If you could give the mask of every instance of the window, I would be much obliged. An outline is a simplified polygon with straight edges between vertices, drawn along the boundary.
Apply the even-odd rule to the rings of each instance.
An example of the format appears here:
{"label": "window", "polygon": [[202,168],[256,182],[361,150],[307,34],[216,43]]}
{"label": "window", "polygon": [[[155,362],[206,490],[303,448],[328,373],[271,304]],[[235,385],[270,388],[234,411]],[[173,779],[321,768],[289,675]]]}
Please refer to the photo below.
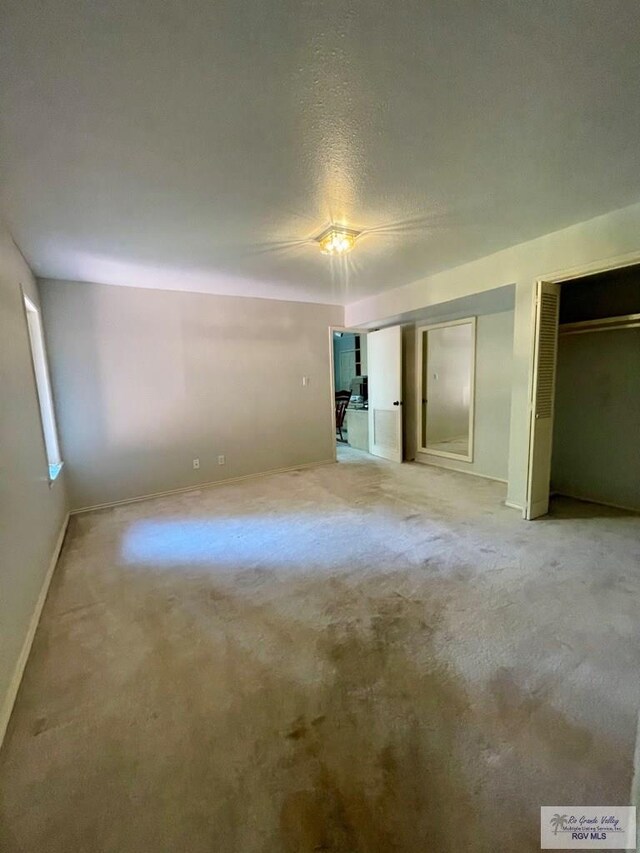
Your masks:
{"label": "window", "polygon": [[41,417],[41,421],[48,464],[50,481],[55,480],[62,467],[49,376],[43,335],[39,312],[34,304],[25,295],[24,300],[35,376]]}

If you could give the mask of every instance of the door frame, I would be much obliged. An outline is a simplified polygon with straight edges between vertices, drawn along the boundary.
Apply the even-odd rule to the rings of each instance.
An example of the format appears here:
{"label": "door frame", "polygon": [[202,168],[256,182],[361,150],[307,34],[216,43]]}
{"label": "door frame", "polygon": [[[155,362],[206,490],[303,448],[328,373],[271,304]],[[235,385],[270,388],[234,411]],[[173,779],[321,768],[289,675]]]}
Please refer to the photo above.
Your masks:
{"label": "door frame", "polygon": [[335,410],[335,371],[333,341],[334,336],[334,332],[341,332],[366,336],[371,329],[363,329],[333,325],[328,327],[329,355],[330,398],[331,416],[331,434],[334,450],[334,461],[337,461],[336,425]]}
{"label": "door frame", "polygon": [[[529,521],[530,508],[528,504],[531,482],[534,473],[532,463],[534,458],[533,443],[535,434],[534,425],[535,401],[534,397],[535,387],[536,321],[536,299],[539,286],[542,282],[547,282],[561,285],[567,282],[581,279],[597,274],[632,266],[640,263],[640,250],[630,253],[567,268],[535,277],[532,297],[530,317],[531,329],[531,346],[529,356],[529,385],[528,390],[529,410],[528,414],[527,471],[524,500],[522,511],[522,518]],[[555,416],[555,405],[551,415],[551,430],[553,431]],[[554,369],[554,396],[557,370],[557,357]],[[550,489],[550,476],[549,478],[549,493]]]}

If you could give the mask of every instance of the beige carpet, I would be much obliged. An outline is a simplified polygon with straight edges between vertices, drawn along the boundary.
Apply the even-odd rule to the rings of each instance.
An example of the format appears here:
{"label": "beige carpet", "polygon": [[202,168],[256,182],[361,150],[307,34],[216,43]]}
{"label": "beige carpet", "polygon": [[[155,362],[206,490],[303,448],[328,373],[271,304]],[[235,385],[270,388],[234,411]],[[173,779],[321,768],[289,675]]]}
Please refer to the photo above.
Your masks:
{"label": "beige carpet", "polygon": [[421,465],[395,466],[345,448],[344,463],[140,503],[74,518],[50,593],[1,757],[0,849],[5,853],[306,853],[311,851],[453,853],[538,851],[540,804],[625,804],[629,797],[640,685],[640,517],[566,500],[545,520],[529,524],[503,505],[503,485]]}

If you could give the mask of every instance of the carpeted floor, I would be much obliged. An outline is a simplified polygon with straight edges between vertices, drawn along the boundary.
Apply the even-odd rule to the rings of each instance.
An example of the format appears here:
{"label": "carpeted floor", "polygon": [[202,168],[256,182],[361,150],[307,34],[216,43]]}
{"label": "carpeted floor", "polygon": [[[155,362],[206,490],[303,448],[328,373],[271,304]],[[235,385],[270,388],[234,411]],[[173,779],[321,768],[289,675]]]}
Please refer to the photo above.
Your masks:
{"label": "carpeted floor", "polygon": [[640,517],[571,501],[556,502],[552,516],[529,524],[503,505],[503,485],[418,464],[399,466],[341,448],[342,464],[278,475],[74,517],[54,580],[0,760],[0,849],[5,853],[269,853],[394,853],[516,853],[539,850],[539,805],[627,804],[632,778],[640,679]]}

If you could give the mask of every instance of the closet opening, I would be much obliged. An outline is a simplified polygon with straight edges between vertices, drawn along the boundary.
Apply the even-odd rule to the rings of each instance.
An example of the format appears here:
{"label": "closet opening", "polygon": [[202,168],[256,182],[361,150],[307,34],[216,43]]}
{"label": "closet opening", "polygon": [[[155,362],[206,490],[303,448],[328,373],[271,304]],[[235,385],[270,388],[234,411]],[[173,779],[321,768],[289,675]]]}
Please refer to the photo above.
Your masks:
{"label": "closet opening", "polygon": [[563,282],[560,287],[551,466],[551,495],[561,495],[595,503],[640,512],[640,264]]}

